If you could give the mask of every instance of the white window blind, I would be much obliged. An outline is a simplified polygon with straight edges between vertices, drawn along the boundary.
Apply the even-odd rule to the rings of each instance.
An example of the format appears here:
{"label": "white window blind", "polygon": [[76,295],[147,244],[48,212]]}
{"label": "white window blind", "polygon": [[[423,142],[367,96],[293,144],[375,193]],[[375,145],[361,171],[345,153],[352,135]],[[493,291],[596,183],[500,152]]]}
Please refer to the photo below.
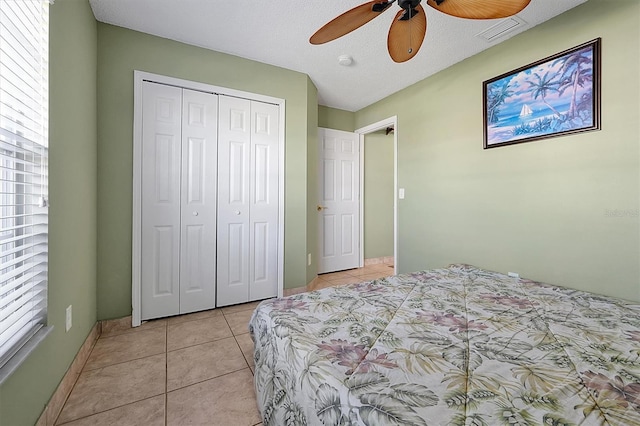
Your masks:
{"label": "white window blind", "polygon": [[48,0],[0,0],[0,262],[0,368],[46,323],[47,283],[47,213],[48,181],[47,177],[48,153]]}

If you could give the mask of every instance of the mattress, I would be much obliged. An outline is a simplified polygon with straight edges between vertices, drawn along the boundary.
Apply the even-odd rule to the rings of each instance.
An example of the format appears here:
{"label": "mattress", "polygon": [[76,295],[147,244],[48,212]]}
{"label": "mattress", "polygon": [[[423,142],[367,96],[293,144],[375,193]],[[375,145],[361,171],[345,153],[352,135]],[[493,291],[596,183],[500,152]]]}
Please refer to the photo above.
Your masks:
{"label": "mattress", "polygon": [[507,276],[467,265],[452,265],[446,268],[403,274],[368,282],[335,287],[262,302],[253,313],[249,328],[255,344],[255,390],[264,425],[640,425],[640,307],[637,303]]}

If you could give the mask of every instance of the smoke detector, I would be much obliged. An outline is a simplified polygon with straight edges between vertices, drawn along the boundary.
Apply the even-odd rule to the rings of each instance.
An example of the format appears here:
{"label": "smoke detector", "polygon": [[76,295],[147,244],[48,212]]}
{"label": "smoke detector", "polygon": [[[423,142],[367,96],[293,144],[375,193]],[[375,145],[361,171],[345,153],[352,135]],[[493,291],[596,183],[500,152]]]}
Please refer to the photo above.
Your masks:
{"label": "smoke detector", "polygon": [[338,63],[343,66],[348,66],[352,65],[353,61],[352,57],[348,55],[340,55],[338,58]]}

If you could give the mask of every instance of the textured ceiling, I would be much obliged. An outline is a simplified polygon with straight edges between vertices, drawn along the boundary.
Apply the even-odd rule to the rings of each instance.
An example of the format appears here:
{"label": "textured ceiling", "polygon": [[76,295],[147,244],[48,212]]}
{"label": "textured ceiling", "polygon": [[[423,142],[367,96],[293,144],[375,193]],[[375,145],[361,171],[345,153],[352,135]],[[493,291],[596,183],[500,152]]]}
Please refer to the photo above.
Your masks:
{"label": "textured ceiling", "polygon": [[[386,44],[388,30],[399,7],[395,4],[375,19],[357,30],[327,44],[314,46],[308,42],[309,37],[319,28],[338,15],[364,2],[366,0],[301,0],[295,1],[273,0],[269,1],[247,0],[90,0],[95,17],[99,21],[301,72],[308,74],[318,90],[319,104],[351,111],[356,111],[456,63],[583,3],[588,0],[533,0],[517,17],[526,23],[514,31],[489,43],[475,35],[497,24],[502,20],[465,20],[445,15],[423,3],[427,16],[427,33],[420,51],[412,60],[400,64],[394,63],[389,57]],[[353,64],[348,67],[338,65],[338,56],[347,54],[353,58]]]}

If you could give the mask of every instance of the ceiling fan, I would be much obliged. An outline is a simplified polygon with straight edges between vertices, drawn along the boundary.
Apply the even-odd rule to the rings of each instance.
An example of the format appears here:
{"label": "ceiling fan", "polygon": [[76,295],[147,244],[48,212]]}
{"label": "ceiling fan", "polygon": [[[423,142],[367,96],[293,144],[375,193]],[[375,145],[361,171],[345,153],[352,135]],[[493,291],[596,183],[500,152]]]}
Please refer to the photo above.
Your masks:
{"label": "ceiling fan", "polygon": [[[387,42],[388,51],[392,59],[398,63],[407,61],[415,56],[420,48],[425,37],[427,24],[425,11],[420,4],[421,0],[397,0],[398,6],[402,9],[396,14],[389,31]],[[448,15],[461,18],[472,19],[489,19],[504,18],[518,13],[528,5],[531,0],[426,0],[427,5]],[[353,31],[379,16],[393,4],[395,0],[373,0],[351,9],[335,18],[326,24],[310,37],[310,43],[315,45],[325,43],[336,39]]]}

